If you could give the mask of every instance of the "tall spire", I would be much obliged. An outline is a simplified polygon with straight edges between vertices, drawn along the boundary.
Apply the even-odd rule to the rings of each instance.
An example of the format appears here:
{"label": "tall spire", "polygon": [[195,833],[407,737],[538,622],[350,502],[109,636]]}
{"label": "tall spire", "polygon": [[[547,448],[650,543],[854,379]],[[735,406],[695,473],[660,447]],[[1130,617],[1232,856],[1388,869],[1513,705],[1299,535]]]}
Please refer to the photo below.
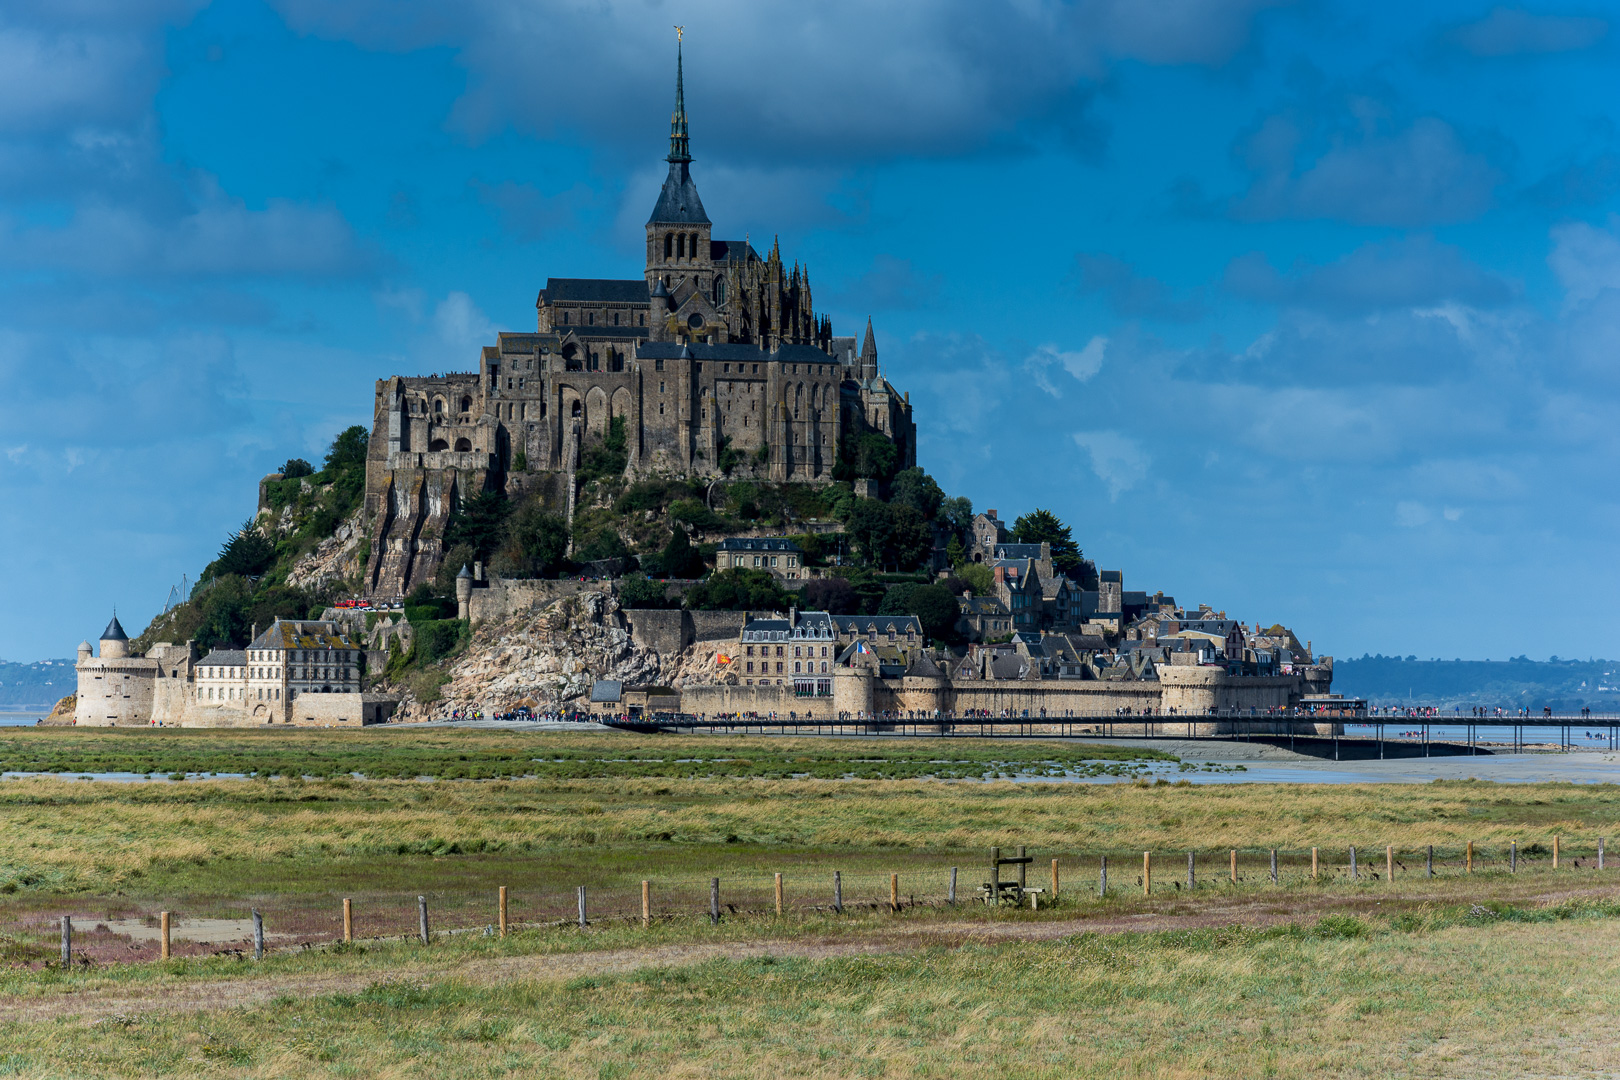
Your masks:
{"label": "tall spire", "polygon": [[689,148],[687,117],[684,101],[684,88],[682,50],[683,27],[677,25],[677,79],[674,111],[672,115],[670,150],[667,160],[672,163],[689,163],[691,159]]}

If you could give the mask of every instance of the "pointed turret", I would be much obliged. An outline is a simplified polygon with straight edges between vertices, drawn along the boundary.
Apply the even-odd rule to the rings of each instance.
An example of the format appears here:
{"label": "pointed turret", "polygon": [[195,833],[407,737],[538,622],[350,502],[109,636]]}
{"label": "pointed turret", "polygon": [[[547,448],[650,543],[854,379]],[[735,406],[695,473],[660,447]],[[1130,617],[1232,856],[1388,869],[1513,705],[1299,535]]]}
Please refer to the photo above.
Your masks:
{"label": "pointed turret", "polygon": [[860,356],[861,380],[869,380],[875,378],[877,373],[877,352],[872,322],[869,316]]}
{"label": "pointed turret", "polygon": [[686,109],[684,102],[683,60],[678,42],[676,97],[671,125],[670,150],[667,159],[670,167],[659,198],[647,224],[710,224],[690,175],[689,167],[691,160]]}

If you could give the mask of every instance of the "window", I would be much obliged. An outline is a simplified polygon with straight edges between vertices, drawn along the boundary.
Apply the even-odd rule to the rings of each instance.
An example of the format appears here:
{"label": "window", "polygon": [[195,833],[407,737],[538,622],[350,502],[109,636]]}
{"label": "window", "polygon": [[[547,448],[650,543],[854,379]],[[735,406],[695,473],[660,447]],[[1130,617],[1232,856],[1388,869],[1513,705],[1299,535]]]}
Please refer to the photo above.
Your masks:
{"label": "window", "polygon": [[[777,657],[781,657],[785,655],[785,647],[779,645],[775,647],[775,654]],[[778,671],[782,670],[781,669],[779,664]]]}
{"label": "window", "polygon": [[751,658],[754,654],[753,645],[745,646],[745,655]]}
{"label": "window", "polygon": [[664,258],[667,260],[671,258],[673,254],[674,234],[666,234],[664,241]]}
{"label": "window", "polygon": [[684,258],[686,254],[686,233],[676,234],[676,249],[675,253],[677,258]]}
{"label": "window", "polygon": [[781,675],[784,671],[784,662],[776,662],[776,673]]}
{"label": "window", "polygon": [[794,665],[794,670],[795,674],[802,674],[802,664],[796,661]]}
{"label": "window", "polygon": [[746,672],[750,674],[753,672],[754,666],[752,661],[746,661]]}
{"label": "window", "polygon": [[[664,370],[664,363],[663,359],[655,359],[654,371],[661,372]],[[661,385],[661,393],[662,391],[662,383]]]}
{"label": "window", "polygon": [[595,326],[595,313],[591,311],[588,316],[589,325]]}
{"label": "window", "polygon": [[614,312],[612,318],[612,325],[617,326],[620,324],[620,316],[618,312]]}

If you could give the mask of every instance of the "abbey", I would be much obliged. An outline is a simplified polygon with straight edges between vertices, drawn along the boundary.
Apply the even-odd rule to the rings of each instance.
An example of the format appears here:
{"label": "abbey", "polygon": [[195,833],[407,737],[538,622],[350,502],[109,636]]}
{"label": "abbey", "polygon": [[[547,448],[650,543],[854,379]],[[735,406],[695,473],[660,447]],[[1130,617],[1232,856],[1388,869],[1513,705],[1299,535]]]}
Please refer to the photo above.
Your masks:
{"label": "abbey", "polygon": [[903,468],[916,464],[916,431],[909,400],[882,377],[870,320],[863,341],[834,335],[830,319],[814,312],[808,268],[785,265],[777,242],[763,259],[747,240],[716,239],[692,175],[680,54],[666,178],[645,228],[647,253],[642,277],[622,280],[550,278],[538,295],[535,333],[500,332],[496,343],[483,348],[477,373],[391,378],[377,382],[365,509],[372,537],[365,589],[373,596],[399,596],[438,570],[444,527],[458,501],[485,489],[547,492],[558,502],[573,498],[573,474],[588,439],[606,437],[621,418],[631,476],[748,476],[775,481],[828,483],[844,436],[871,430],[894,441]]}

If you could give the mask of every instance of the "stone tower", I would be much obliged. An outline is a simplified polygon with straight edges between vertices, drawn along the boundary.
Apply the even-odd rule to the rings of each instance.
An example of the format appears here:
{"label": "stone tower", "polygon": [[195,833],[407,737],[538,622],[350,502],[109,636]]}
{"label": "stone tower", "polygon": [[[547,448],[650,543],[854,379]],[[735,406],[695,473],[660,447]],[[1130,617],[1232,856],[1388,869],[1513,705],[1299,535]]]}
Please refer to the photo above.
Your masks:
{"label": "stone tower", "polygon": [[668,157],[669,170],[659,198],[646,225],[647,251],[645,276],[650,290],[661,282],[675,301],[669,307],[674,308],[694,292],[709,296],[713,288],[713,266],[711,250],[711,225],[690,173],[691,158],[684,94],[683,64],[678,43],[677,80]]}
{"label": "stone tower", "polygon": [[115,613],[100,639],[100,658],[104,660],[129,658],[130,654],[129,640]]}

